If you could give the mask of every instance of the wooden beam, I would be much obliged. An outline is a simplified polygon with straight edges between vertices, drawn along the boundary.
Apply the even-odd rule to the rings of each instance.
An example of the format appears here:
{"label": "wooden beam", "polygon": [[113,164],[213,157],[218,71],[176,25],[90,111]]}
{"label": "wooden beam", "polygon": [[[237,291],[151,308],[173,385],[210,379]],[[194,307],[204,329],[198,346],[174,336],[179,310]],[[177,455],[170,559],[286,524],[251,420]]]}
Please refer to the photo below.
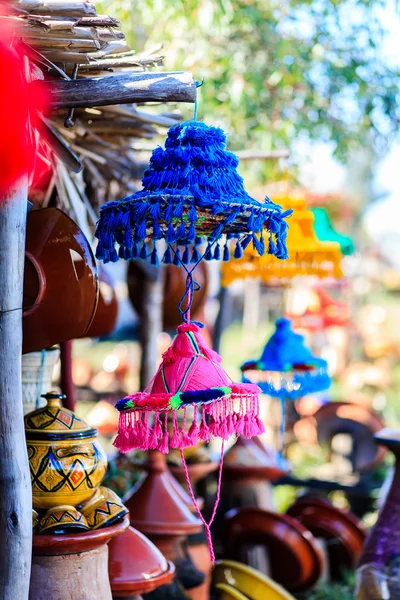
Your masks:
{"label": "wooden beam", "polygon": [[27,206],[27,178],[23,178],[9,193],[0,197],[0,275],[1,283],[0,306],[0,597],[4,600],[28,600],[32,543],[32,493],[23,418],[21,371],[22,329],[22,304],[25,237]]}
{"label": "wooden beam", "polygon": [[[53,81],[49,87],[50,99],[50,108],[54,110],[64,108],[80,107],[85,108],[100,106],[141,102],[189,102],[194,103],[196,99],[196,85],[191,73],[183,72],[139,73],[134,73],[92,78],[84,78],[72,81]],[[44,85],[39,82],[35,82],[31,85]]]}

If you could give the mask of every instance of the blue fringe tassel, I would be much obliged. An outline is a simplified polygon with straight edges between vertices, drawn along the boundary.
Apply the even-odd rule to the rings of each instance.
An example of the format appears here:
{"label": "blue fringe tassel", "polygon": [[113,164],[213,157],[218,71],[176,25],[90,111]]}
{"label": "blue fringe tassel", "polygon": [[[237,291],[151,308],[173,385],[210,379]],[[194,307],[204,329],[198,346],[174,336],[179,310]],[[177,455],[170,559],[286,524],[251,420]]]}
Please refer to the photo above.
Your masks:
{"label": "blue fringe tassel", "polygon": [[182,263],[186,265],[190,263],[190,253],[189,246],[186,246],[182,256]]}
{"label": "blue fringe tassel", "polygon": [[172,264],[172,252],[170,246],[167,246],[167,248],[164,254],[162,261],[165,264]]}
{"label": "blue fringe tassel", "polygon": [[230,259],[230,254],[229,250],[228,245],[229,244],[225,243],[223,253],[223,260],[224,262],[228,262]]}
{"label": "blue fringe tassel", "polygon": [[173,264],[177,266],[180,266],[181,264],[181,253],[179,247],[176,247],[175,254],[174,252]]}

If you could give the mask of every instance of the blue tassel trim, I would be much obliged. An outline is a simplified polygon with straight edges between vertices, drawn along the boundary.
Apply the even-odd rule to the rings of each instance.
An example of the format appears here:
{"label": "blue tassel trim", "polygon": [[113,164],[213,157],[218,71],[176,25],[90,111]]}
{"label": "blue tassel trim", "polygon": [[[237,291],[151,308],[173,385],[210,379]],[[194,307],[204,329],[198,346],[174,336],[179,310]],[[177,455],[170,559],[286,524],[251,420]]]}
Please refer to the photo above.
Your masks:
{"label": "blue tassel trim", "polygon": [[[98,240],[96,256],[105,262],[114,261],[120,257],[129,260],[135,252],[132,248],[132,242],[141,243],[164,238],[168,244],[178,243],[183,247],[199,245],[195,240],[215,242],[228,233],[244,239],[235,253],[239,257],[252,239],[257,252],[262,255],[266,250],[279,258],[287,258],[286,238],[287,232],[286,217],[290,216],[291,211],[284,211],[266,197],[264,203],[259,203],[246,192],[241,176],[237,172],[238,158],[225,149],[226,137],[221,129],[208,126],[200,122],[194,121],[175,125],[169,130],[164,149],[159,147],[154,150],[142,182],[144,189],[120,201],[110,201],[101,208],[95,235]],[[263,229],[271,235],[266,249],[261,241]],[[149,253],[152,261],[158,260],[157,251]],[[209,253],[206,258],[210,260],[215,258],[215,251]],[[229,259],[224,249],[223,255],[224,261]]]}

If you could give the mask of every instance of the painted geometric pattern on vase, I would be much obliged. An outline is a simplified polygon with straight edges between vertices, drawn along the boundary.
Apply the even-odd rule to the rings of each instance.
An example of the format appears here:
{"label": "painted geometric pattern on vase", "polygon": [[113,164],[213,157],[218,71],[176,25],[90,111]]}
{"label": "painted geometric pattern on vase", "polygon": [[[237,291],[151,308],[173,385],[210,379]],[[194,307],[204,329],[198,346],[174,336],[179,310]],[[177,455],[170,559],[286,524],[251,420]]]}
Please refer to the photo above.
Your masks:
{"label": "painted geometric pattern on vase", "polygon": [[34,499],[54,493],[54,501],[52,505],[60,504],[66,501],[71,504],[75,504],[70,497],[77,493],[77,503],[83,500],[82,493],[89,498],[105,476],[106,462],[102,452],[96,442],[69,446],[56,445],[52,446],[37,445],[28,442],[28,453],[30,465],[32,488]]}
{"label": "painted geometric pattern on vase", "polygon": [[62,408],[54,411],[54,408],[43,411],[36,415],[30,416],[26,419],[28,429],[37,430],[46,430],[53,429],[55,425],[58,431],[60,428],[67,431],[71,431],[82,428],[82,421],[76,418],[74,414],[63,410]]}
{"label": "painted geometric pattern on vase", "polygon": [[40,533],[49,532],[64,532],[78,530],[88,530],[88,525],[84,516],[72,507],[67,506],[63,507],[60,507],[58,511],[57,508],[50,511],[40,520]]}
{"label": "painted geometric pattern on vase", "polygon": [[89,528],[92,529],[96,529],[113,524],[117,520],[128,514],[128,509],[120,502],[108,499],[104,499],[101,503],[97,504],[93,509],[85,514]]}

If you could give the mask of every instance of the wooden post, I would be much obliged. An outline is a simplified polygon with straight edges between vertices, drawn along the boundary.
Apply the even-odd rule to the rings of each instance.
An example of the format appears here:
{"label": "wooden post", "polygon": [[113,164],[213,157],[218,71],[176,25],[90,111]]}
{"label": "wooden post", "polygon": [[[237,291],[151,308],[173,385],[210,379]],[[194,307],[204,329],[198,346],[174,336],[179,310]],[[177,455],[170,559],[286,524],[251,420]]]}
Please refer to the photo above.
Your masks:
{"label": "wooden post", "polygon": [[23,279],[27,201],[27,178],[23,177],[7,195],[0,196],[0,279],[1,283],[0,304],[0,596],[2,600],[28,600],[32,544],[32,494],[23,417],[21,372]]}

